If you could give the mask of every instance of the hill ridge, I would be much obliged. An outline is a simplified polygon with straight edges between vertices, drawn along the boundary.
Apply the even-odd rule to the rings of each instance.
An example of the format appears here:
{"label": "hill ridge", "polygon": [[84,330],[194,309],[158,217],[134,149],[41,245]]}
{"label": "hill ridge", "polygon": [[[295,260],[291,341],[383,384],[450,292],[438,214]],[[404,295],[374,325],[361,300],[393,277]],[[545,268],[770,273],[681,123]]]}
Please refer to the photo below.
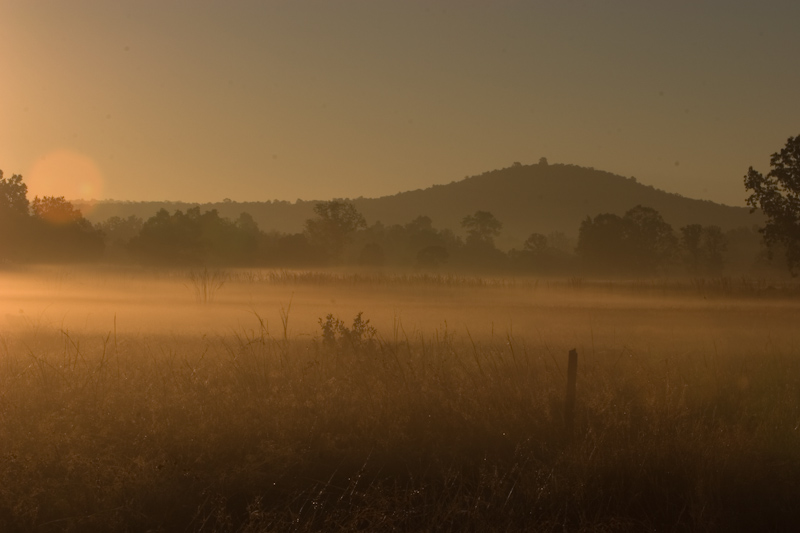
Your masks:
{"label": "hill ridge", "polygon": [[[534,232],[547,234],[556,230],[574,238],[583,219],[602,213],[622,214],[636,205],[643,205],[657,209],[676,230],[687,224],[719,225],[724,230],[761,223],[760,215],[751,215],[749,208],[730,206],[703,199],[693,199],[641,183],[636,179],[593,168],[567,164],[515,164],[509,167],[489,171],[446,184],[434,184],[427,188],[411,190],[374,198],[339,198],[353,203],[371,224],[379,221],[386,225],[404,224],[419,216],[430,216],[435,227],[450,229],[461,235],[460,220],[478,210],[490,211],[505,225],[497,243],[500,248],[519,247],[526,237]],[[196,203],[182,202],[140,202],[100,201],[86,217],[95,223],[113,216],[128,216],[133,214],[146,219],[162,208],[172,211],[197,206],[208,209],[217,209],[221,216],[235,218],[242,212],[250,212],[262,230],[294,233],[302,230],[304,221],[313,216],[313,207],[318,200],[298,200],[294,202],[285,201],[221,202]]]}

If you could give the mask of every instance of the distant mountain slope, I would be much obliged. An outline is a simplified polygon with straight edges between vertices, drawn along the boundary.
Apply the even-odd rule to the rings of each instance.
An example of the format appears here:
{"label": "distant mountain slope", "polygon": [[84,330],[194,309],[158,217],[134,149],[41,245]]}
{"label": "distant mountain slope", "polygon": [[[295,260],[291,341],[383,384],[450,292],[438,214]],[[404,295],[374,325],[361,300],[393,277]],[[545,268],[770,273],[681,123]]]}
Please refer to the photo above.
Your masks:
{"label": "distant mountain slope", "polygon": [[582,219],[602,213],[621,214],[639,204],[657,209],[675,229],[690,223],[715,224],[727,229],[761,223],[760,218],[750,214],[748,208],[727,206],[707,201],[690,199],[638,183],[634,180],[602,171],[570,165],[520,165],[489,172],[453,183],[376,199],[359,199],[354,202],[368,220],[381,220],[385,223],[403,222],[422,214],[430,215],[436,226],[457,229],[463,217],[477,210],[491,211],[504,225],[503,232],[497,243],[502,247],[518,247],[531,232],[545,233],[560,231],[575,237]]}
{"label": "distant mountain slope", "polygon": [[[385,224],[406,223],[420,215],[430,216],[436,228],[449,228],[461,235],[460,220],[477,210],[491,211],[504,225],[502,234],[496,241],[501,248],[520,247],[525,238],[532,232],[546,233],[560,231],[575,237],[582,219],[602,213],[621,214],[639,204],[657,209],[675,229],[691,223],[720,225],[724,230],[761,223],[760,216],[750,214],[748,208],[726,206],[709,201],[690,199],[638,183],[633,179],[598,170],[570,165],[548,165],[517,165],[448,184],[372,199],[360,198],[352,200],[370,224],[379,220]],[[292,202],[225,202],[201,205],[202,209],[219,209],[220,215],[235,218],[242,212],[250,212],[262,229],[289,232],[301,231],[305,220],[313,215],[314,201]],[[145,202],[133,203],[106,203],[98,204],[89,217],[92,221],[101,221],[113,215],[125,216],[133,213],[146,219],[161,208],[183,210],[198,204]]]}

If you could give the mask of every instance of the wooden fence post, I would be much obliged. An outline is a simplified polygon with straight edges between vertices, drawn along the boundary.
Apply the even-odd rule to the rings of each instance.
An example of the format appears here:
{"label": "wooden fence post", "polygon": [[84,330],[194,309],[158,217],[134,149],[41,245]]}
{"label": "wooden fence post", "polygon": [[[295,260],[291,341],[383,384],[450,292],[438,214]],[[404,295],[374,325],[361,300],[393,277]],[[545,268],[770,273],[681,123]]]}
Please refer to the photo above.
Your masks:
{"label": "wooden fence post", "polygon": [[565,427],[567,440],[571,438],[573,433],[576,390],[577,370],[578,355],[576,349],[572,349],[569,353],[567,376],[567,387],[565,405]]}

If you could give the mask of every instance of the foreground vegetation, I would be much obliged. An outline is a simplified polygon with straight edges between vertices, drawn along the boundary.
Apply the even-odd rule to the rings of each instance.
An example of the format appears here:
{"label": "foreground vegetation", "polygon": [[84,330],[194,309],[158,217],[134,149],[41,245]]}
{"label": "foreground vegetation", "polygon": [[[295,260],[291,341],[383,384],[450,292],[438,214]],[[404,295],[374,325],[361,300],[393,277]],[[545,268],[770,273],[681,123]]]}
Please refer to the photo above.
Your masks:
{"label": "foreground vegetation", "polygon": [[[593,332],[591,345],[579,345],[578,409],[574,438],[567,440],[563,422],[567,338],[532,340],[509,331],[483,338],[445,328],[407,333],[400,325],[375,330],[367,315],[319,317],[316,336],[296,337],[288,326],[290,307],[282,308],[277,335],[256,313],[249,326],[226,332],[82,335],[57,327],[5,329],[0,342],[0,531],[317,531],[321,530],[752,531],[786,531],[800,523],[800,354],[795,336],[780,321],[772,331],[756,332],[744,341],[718,345],[686,338],[680,327],[643,345],[624,335],[616,340]],[[796,323],[796,310],[786,303],[787,323]],[[462,289],[500,291],[496,286],[474,285]],[[731,337],[743,329],[740,322],[729,323]],[[255,277],[247,283],[276,283]],[[731,300],[719,309],[740,305]]]}

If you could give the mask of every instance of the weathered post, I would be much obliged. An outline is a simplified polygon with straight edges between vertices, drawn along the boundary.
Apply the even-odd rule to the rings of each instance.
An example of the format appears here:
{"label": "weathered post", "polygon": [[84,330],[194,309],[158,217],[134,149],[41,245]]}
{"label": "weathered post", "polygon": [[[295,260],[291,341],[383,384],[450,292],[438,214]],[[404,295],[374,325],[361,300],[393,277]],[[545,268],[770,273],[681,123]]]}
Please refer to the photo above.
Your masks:
{"label": "weathered post", "polygon": [[578,355],[576,349],[572,349],[569,353],[567,376],[567,387],[565,405],[565,429],[566,437],[569,441],[573,434],[576,390],[577,370]]}

